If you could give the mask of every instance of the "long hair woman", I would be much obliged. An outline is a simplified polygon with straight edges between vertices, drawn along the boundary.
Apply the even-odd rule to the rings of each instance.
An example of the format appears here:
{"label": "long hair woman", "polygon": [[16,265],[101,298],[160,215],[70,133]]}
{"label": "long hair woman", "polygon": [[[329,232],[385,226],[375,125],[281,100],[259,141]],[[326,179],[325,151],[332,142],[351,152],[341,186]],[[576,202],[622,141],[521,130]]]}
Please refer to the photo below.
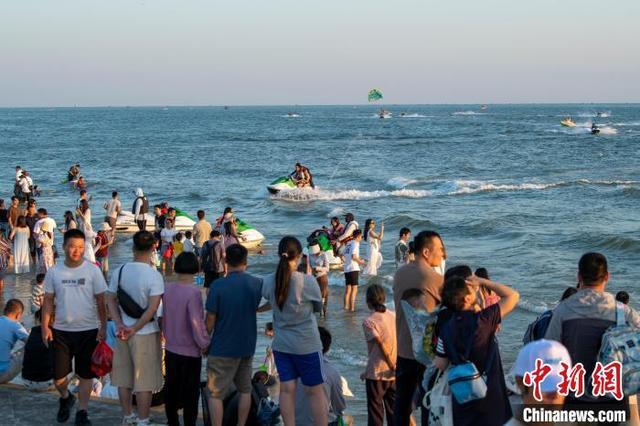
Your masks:
{"label": "long hair woman", "polygon": [[295,397],[298,378],[309,395],[311,413],[317,426],[328,424],[326,408],[327,401],[323,386],[324,379],[322,371],[323,354],[315,313],[322,310],[322,296],[318,285],[313,277],[296,271],[302,254],[302,245],[295,237],[286,236],[280,240],[278,248],[279,261],[276,272],[265,277],[262,294],[273,310],[273,324],[275,337],[272,346],[275,362],[281,380],[279,402],[285,426],[295,425]]}
{"label": "long hair woman", "polygon": [[382,264],[382,256],[380,253],[380,248],[382,240],[384,236],[384,223],[381,223],[380,231],[378,234],[375,230],[375,221],[372,219],[367,219],[363,231],[363,240],[367,242],[367,264],[363,271],[363,275],[372,276],[377,276],[377,270]]}

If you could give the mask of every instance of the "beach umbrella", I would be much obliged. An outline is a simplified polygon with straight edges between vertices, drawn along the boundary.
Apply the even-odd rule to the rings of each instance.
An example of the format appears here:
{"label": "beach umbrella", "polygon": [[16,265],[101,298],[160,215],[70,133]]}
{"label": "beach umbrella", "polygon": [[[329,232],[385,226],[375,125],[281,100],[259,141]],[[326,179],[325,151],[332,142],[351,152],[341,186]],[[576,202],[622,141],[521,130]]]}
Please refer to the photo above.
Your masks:
{"label": "beach umbrella", "polygon": [[369,90],[368,96],[368,100],[369,102],[373,102],[378,101],[383,99],[383,95],[381,91],[378,89],[373,89]]}

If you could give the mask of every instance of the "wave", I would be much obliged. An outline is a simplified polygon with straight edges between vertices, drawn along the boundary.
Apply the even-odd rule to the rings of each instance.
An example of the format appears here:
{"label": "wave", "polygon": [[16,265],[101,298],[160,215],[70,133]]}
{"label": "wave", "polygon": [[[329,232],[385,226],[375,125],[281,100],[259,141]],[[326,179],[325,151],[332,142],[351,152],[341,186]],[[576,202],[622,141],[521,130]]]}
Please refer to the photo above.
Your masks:
{"label": "wave", "polygon": [[409,113],[411,114],[407,114],[401,115],[403,114],[398,115],[399,118],[425,118],[429,117],[429,116],[416,113]]}
{"label": "wave", "polygon": [[611,113],[612,112],[608,111],[606,112],[602,112],[598,113],[594,112],[585,112],[577,114],[576,116],[581,117],[592,117],[607,118],[611,117]]}
{"label": "wave", "polygon": [[618,126],[640,126],[640,121],[635,121],[637,122],[625,122],[613,123],[613,125]]}
{"label": "wave", "polygon": [[519,303],[518,303],[517,307],[528,312],[536,314],[541,314],[550,309],[548,305],[543,302],[529,302],[528,300],[520,299]]}
{"label": "wave", "polygon": [[452,115],[458,116],[462,116],[481,115],[486,115],[486,113],[482,113],[474,111],[460,111],[456,112],[453,112]]}
{"label": "wave", "polygon": [[282,115],[279,117],[288,118],[298,118],[302,116],[299,114],[294,113],[292,114],[288,114]]}
{"label": "wave", "polygon": [[385,225],[392,227],[402,227],[406,226],[410,228],[426,228],[435,229],[439,226],[427,219],[413,216],[409,214],[396,214],[384,218]]}
{"label": "wave", "polygon": [[387,185],[396,188],[401,189],[418,182],[418,180],[399,176],[400,177],[395,177],[390,179],[387,181]]}
{"label": "wave", "polygon": [[367,364],[367,356],[357,354],[337,346],[331,348],[330,354],[330,358],[335,360],[340,361],[345,365],[354,366],[365,367]]}
{"label": "wave", "polygon": [[640,253],[640,240],[635,238],[618,235],[604,234],[582,233],[573,238],[562,241],[563,245],[567,245],[571,247],[584,247],[603,250],[616,250],[629,253]]}
{"label": "wave", "polygon": [[[389,197],[408,198],[424,198],[436,196],[455,196],[489,192],[505,192],[538,191],[573,186],[625,186],[638,184],[640,181],[626,180],[599,180],[580,179],[572,181],[544,182],[502,183],[474,180],[462,180],[434,182],[435,189],[409,189],[403,188],[392,190],[365,190],[351,189],[337,190],[301,188],[281,192],[270,197],[273,199],[288,201],[329,201],[352,200],[364,200]],[[404,183],[406,178],[399,178],[398,182],[394,178],[386,183]]]}

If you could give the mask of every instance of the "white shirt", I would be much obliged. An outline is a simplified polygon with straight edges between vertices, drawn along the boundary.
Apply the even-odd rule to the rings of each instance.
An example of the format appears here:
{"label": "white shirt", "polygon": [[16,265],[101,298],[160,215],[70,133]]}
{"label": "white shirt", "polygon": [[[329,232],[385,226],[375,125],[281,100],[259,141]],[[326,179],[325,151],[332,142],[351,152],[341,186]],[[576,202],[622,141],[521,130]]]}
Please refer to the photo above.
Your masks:
{"label": "white shirt", "polygon": [[19,182],[21,176],[23,172],[22,169],[18,169],[17,171],[16,169],[16,174],[15,178],[16,182]]}
{"label": "white shirt", "polygon": [[106,284],[102,273],[98,267],[91,263],[84,261],[81,265],[75,268],[69,268],[62,262],[58,263],[48,270],[45,277],[44,285],[45,293],[54,294],[55,298],[55,320],[53,328],[57,330],[74,332],[91,330],[99,328],[95,296],[104,293],[106,289]]}
{"label": "white shirt", "polygon": [[160,234],[162,242],[168,243],[172,243],[173,242],[173,238],[178,232],[177,230],[164,228],[163,230],[162,228],[161,234]]}
{"label": "white shirt", "polygon": [[183,242],[183,252],[192,253],[194,252],[194,248],[195,244],[192,240],[188,239],[184,239]]}
{"label": "white shirt", "polygon": [[[152,296],[161,296],[164,292],[164,282],[161,274],[147,263],[137,262],[130,262],[115,270],[111,275],[108,288],[108,293],[117,294],[118,284],[118,280],[121,268],[123,268],[120,280],[120,286],[140,307],[145,308],[149,305],[149,298]],[[158,322],[154,320],[146,324],[136,334],[145,335],[159,332]],[[120,308],[121,317],[125,326],[130,327],[134,325],[138,320],[130,317],[123,312],[122,308]]]}
{"label": "white shirt", "polygon": [[24,193],[30,193],[31,191],[30,187],[31,185],[29,181],[28,177],[24,177],[18,182],[20,183],[21,191]]}
{"label": "white shirt", "polygon": [[345,247],[344,256],[344,272],[349,272],[360,271],[359,264],[352,259],[355,257],[360,257],[359,252],[360,243],[352,239]]}
{"label": "white shirt", "polygon": [[48,222],[49,223],[52,230],[52,240],[54,239],[55,235],[53,231],[57,229],[57,225],[54,219],[50,217],[46,217],[41,219],[40,219],[35,223],[33,232],[35,236],[36,235],[40,233],[42,225],[46,222]]}
{"label": "white shirt", "polygon": [[106,216],[110,218],[117,218],[118,211],[121,210],[121,202],[117,199],[112,198],[112,199],[108,201],[104,204],[104,208],[106,211]]}

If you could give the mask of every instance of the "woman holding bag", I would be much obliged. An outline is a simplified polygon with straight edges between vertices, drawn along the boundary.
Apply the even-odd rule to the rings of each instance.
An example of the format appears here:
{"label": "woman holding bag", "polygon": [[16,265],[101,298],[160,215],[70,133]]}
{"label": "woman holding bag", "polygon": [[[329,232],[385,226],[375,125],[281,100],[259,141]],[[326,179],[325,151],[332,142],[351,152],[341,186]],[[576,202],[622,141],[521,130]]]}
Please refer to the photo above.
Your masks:
{"label": "woman holding bag", "polygon": [[[452,401],[453,422],[454,426],[471,425],[502,426],[513,416],[508,399],[498,344],[494,336],[502,319],[516,307],[520,294],[507,286],[474,276],[469,267],[456,267],[454,274],[448,271],[442,292],[442,305],[445,307],[438,316],[436,327],[437,342],[434,363],[436,367],[443,371],[448,370],[448,382],[453,396]],[[501,297],[500,302],[481,311],[477,303],[478,286],[485,286]],[[462,379],[452,381],[453,377],[460,372],[468,372],[470,369],[483,375],[474,381]],[[477,393],[478,385],[485,391]]]}

